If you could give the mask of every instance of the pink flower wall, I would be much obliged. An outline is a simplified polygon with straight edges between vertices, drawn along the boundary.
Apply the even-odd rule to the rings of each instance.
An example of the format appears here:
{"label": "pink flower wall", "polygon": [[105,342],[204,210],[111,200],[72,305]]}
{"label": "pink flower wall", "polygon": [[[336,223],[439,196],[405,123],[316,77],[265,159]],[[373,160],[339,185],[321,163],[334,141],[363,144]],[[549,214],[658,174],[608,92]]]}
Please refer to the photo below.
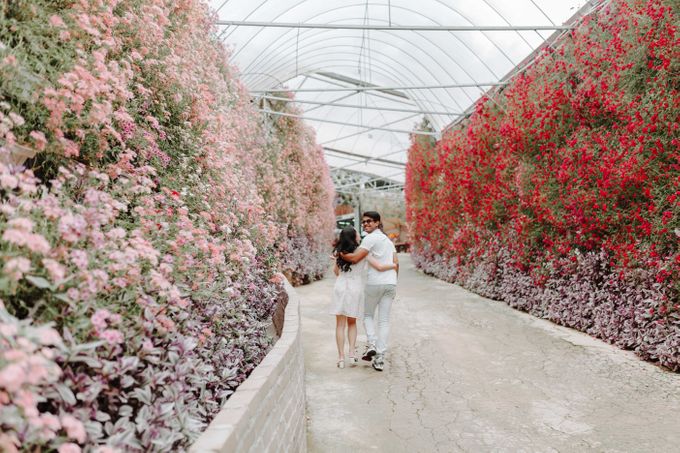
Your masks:
{"label": "pink flower wall", "polygon": [[531,313],[586,332],[675,370],[680,370],[680,122],[678,3],[666,0],[614,0],[601,12],[588,18],[553,50],[545,51],[534,65],[519,75],[492,100],[483,99],[463,125],[448,131],[438,143],[415,137],[410,150],[407,171],[407,213],[414,238],[414,257],[419,266],[428,272]]}
{"label": "pink flower wall", "polygon": [[[283,296],[278,272],[286,272],[300,281],[312,280],[324,270],[333,225],[332,186],[328,171],[312,132],[297,121],[285,121],[273,129],[253,107],[222,45],[216,41],[211,16],[199,0],[18,1],[5,5],[0,25],[0,289],[0,450],[37,449],[65,451],[175,451],[187,448],[271,346],[264,331],[275,304]],[[18,167],[18,154],[35,155]]]}
{"label": "pink flower wall", "polygon": [[[265,211],[275,215],[280,227],[279,242],[275,247],[282,258],[283,271],[294,284],[304,283],[321,277],[328,268],[328,231],[334,231],[335,219],[334,211],[328,208],[333,204],[334,189],[328,171],[318,171],[326,168],[322,149],[316,142],[313,130],[295,118],[282,116],[273,116],[266,119],[264,128],[269,138],[266,150],[267,157],[261,161],[261,180],[265,181],[263,195]],[[268,103],[267,109],[297,114],[302,113],[279,101]],[[278,97],[287,95],[282,93],[277,93]]]}

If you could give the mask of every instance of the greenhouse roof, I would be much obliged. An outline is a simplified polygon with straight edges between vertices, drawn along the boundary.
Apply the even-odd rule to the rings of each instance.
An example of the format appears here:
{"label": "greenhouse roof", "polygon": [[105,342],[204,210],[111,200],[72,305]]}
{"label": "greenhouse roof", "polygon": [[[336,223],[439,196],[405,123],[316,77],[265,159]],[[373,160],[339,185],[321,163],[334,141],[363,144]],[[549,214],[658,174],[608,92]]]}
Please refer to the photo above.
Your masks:
{"label": "greenhouse roof", "polygon": [[[461,118],[486,91],[502,84],[516,71],[531,61],[537,49],[554,41],[581,17],[604,1],[566,0],[423,0],[417,2],[402,0],[363,1],[319,0],[211,0],[210,5],[217,13],[220,37],[232,50],[232,62],[240,69],[242,79],[254,96],[264,100],[275,96],[271,92],[286,88],[292,92],[308,123],[314,127],[332,171],[360,171],[399,183],[403,182],[410,132],[424,117],[439,131]],[[263,114],[269,114],[264,101]]]}

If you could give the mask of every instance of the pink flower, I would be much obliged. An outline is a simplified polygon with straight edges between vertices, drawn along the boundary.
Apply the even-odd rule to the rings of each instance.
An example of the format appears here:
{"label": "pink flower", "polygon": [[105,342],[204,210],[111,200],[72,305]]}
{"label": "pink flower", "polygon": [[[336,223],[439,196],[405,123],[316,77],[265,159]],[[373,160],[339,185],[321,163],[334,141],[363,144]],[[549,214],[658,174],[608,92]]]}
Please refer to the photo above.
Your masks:
{"label": "pink flower", "polygon": [[9,242],[18,246],[25,246],[29,242],[31,234],[26,232],[26,231],[14,229],[8,229],[3,233],[2,240]]}
{"label": "pink flower", "polygon": [[106,329],[107,325],[107,320],[111,315],[109,311],[105,309],[98,309],[90,318],[91,322],[97,331]]}
{"label": "pink flower", "polygon": [[42,259],[43,264],[47,270],[53,283],[57,283],[63,280],[65,276],[65,271],[66,273],[65,267],[56,261],[51,259]]}
{"label": "pink flower", "polygon": [[13,112],[10,112],[8,116],[10,120],[14,123],[14,125],[19,127],[25,124],[25,121],[23,117]]}
{"label": "pink flower", "polygon": [[25,351],[17,349],[9,349],[2,354],[2,356],[6,361],[13,362],[18,362],[22,361],[27,358],[27,354]]}
{"label": "pink flower", "polygon": [[112,229],[106,233],[106,235],[109,239],[113,240],[117,240],[122,239],[126,237],[126,233],[124,229],[119,227]]}
{"label": "pink flower", "polygon": [[111,314],[109,318],[109,322],[113,324],[116,324],[120,322],[122,318],[120,314]]}
{"label": "pink flower", "polygon": [[18,230],[30,233],[33,229],[34,225],[33,221],[27,218],[15,218],[10,220],[7,224],[10,228],[14,228]]}
{"label": "pink flower", "polygon": [[32,252],[42,254],[46,254],[50,251],[51,247],[49,243],[42,235],[38,234],[31,234],[28,241],[27,246]]}
{"label": "pink flower", "polygon": [[77,441],[80,443],[84,443],[87,437],[85,429],[81,421],[70,415],[66,414],[61,416],[61,422],[64,429],[66,430],[68,437]]}
{"label": "pink flower", "polygon": [[31,261],[24,257],[11,258],[5,265],[4,270],[5,274],[11,279],[15,281],[18,281],[22,279],[24,274],[26,274],[31,268]]}
{"label": "pink flower", "polygon": [[20,442],[14,434],[6,433],[0,433],[0,450],[7,453],[18,453],[19,451],[16,446],[20,446]]}
{"label": "pink flower", "polygon": [[171,285],[169,281],[161,274],[154,270],[150,270],[150,278],[149,280],[155,289],[161,290],[164,289],[169,289]]}
{"label": "pink flower", "polygon": [[23,410],[25,416],[31,418],[35,417],[37,418],[39,414],[37,408],[37,400],[34,394],[28,391],[22,390],[18,390],[14,398],[14,402]]}
{"label": "pink flower", "polygon": [[38,151],[42,151],[46,148],[47,140],[43,132],[34,130],[28,135],[34,140],[36,148]]}
{"label": "pink flower", "polygon": [[58,453],[79,453],[81,452],[81,448],[76,444],[72,443],[63,443],[58,449]]}
{"label": "pink flower", "polygon": [[165,329],[167,330],[171,330],[175,327],[175,323],[170,319],[163,315],[161,315],[156,318],[156,322]]}
{"label": "pink flower", "polygon": [[51,26],[62,28],[60,27],[65,27],[65,24],[63,20],[60,16],[56,15],[52,15],[51,17],[50,15],[49,22]]}
{"label": "pink flower", "polygon": [[45,359],[42,355],[35,354],[27,358],[27,363],[28,367],[26,371],[27,373],[27,383],[34,385],[39,385],[45,382],[50,382],[56,379],[61,374],[61,370],[59,367]]}
{"label": "pink flower", "polygon": [[49,327],[40,327],[38,333],[38,341],[43,345],[56,345],[61,344],[61,337],[58,332],[54,329]]}
{"label": "pink flower", "polygon": [[[45,254],[49,252],[50,246],[46,239],[42,236],[38,234],[33,234],[28,232],[23,229],[19,229],[9,228],[3,234],[2,239],[18,246],[27,246],[32,251],[36,253]],[[28,224],[24,222],[19,226],[24,229]]]}
{"label": "pink flower", "polygon": [[16,211],[16,209],[12,206],[6,203],[2,203],[1,205],[0,203],[0,212],[4,214],[9,217],[13,215]]}
{"label": "pink flower", "polygon": [[110,345],[114,345],[122,343],[124,341],[124,337],[120,331],[113,329],[107,329],[99,333],[99,337],[104,340],[108,342]]}
{"label": "pink flower", "polygon": [[64,153],[65,157],[77,157],[79,154],[79,148],[78,144],[68,139],[62,138],[59,140],[62,146]]}
{"label": "pink flower", "polygon": [[56,355],[53,349],[47,348],[42,348],[40,351],[40,352],[45,359],[52,360],[56,357]]}
{"label": "pink flower", "polygon": [[75,302],[81,300],[81,295],[80,291],[76,288],[70,288],[67,290],[67,294],[68,298]]}
{"label": "pink flower", "polygon": [[89,262],[86,252],[82,250],[71,250],[71,260],[73,264],[81,270],[86,270],[88,266]]}
{"label": "pink flower", "polygon": [[142,343],[142,345],[143,349],[148,351],[152,350],[154,346],[152,342],[149,338],[146,338]]}
{"label": "pink flower", "polygon": [[6,366],[0,371],[0,388],[4,388],[9,392],[15,392],[19,390],[27,379],[26,373],[23,368],[23,367],[18,364],[13,363]]}
{"label": "pink flower", "polygon": [[12,190],[18,187],[19,181],[17,177],[13,175],[5,173],[0,174],[0,186],[6,189]]}
{"label": "pink flower", "polygon": [[0,324],[0,335],[4,336],[4,337],[8,338],[12,337],[17,334],[18,330],[17,325],[15,324],[10,324],[2,323],[4,324]]}
{"label": "pink flower", "polygon": [[110,123],[110,116],[112,112],[111,104],[107,102],[102,103],[93,103],[90,110],[89,119],[90,123],[94,125]]}
{"label": "pink flower", "polygon": [[84,218],[79,215],[65,214],[60,219],[58,228],[62,238],[69,242],[77,242],[84,234],[87,224]]}
{"label": "pink flower", "polygon": [[126,279],[119,277],[117,277],[112,280],[113,285],[123,288],[127,287],[128,283]]}
{"label": "pink flower", "polygon": [[44,413],[40,415],[43,426],[53,431],[58,431],[61,427],[60,423],[59,418],[52,414],[48,413]]}

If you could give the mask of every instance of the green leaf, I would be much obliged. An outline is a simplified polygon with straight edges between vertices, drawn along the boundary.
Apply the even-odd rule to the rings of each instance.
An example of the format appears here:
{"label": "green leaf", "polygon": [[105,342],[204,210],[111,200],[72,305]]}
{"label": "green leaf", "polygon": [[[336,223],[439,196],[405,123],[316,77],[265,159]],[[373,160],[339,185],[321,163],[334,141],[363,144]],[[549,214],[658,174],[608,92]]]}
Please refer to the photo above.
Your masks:
{"label": "green leaf", "polygon": [[55,386],[57,391],[61,397],[67,404],[72,405],[76,405],[76,400],[75,396],[71,390],[67,386],[63,384],[58,384]]}
{"label": "green leaf", "polygon": [[41,289],[51,289],[52,287],[51,283],[43,277],[29,275],[24,278],[27,280],[35,286]]}
{"label": "green leaf", "polygon": [[102,364],[99,360],[93,357],[85,355],[76,355],[78,356],[68,358],[68,362],[71,363],[80,362],[85,364],[91,368],[101,368]]}
{"label": "green leaf", "polygon": [[0,292],[4,293],[8,293],[10,289],[11,285],[11,280],[7,277],[3,277],[1,278],[0,279]]}
{"label": "green leaf", "polygon": [[59,294],[54,294],[53,297],[64,302],[68,304],[72,304],[73,302],[67,295],[66,293],[57,293]]}
{"label": "green leaf", "polygon": [[106,343],[104,340],[99,340],[97,341],[96,341],[74,345],[72,349],[75,352],[81,352],[89,350],[93,350],[102,345]]}

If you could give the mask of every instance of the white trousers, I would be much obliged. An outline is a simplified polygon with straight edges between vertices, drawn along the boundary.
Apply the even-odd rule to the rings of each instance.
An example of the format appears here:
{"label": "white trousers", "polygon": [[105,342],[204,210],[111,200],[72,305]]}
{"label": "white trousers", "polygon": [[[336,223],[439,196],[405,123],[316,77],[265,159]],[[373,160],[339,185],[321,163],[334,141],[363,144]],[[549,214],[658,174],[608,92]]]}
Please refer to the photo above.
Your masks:
{"label": "white trousers", "polygon": [[[389,332],[389,317],[392,303],[395,297],[396,291],[396,285],[367,285],[365,291],[365,297],[364,324],[369,344],[374,345],[379,354],[384,354],[387,349],[387,343]],[[378,311],[377,319],[378,323],[377,335],[375,325],[375,317],[376,307]]]}

